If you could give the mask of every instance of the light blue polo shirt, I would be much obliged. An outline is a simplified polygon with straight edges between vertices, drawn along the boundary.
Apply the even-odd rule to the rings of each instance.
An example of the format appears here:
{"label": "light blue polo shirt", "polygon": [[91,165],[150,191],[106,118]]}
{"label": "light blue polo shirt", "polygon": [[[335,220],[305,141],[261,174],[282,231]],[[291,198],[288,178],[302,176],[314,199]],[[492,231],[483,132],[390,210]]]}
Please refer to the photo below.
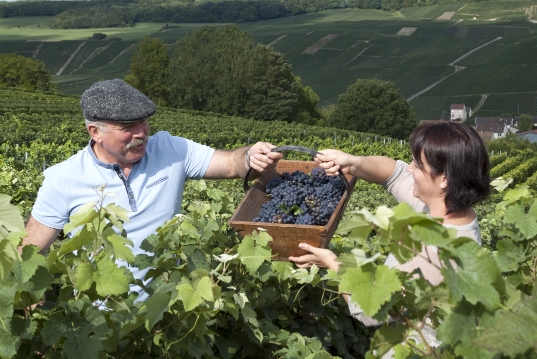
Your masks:
{"label": "light blue polo shirt", "polygon": [[[65,161],[49,168],[44,173],[45,178],[32,211],[32,216],[39,222],[51,228],[60,229],[68,222],[69,216],[77,212],[80,207],[90,202],[96,202],[100,199],[95,190],[100,186],[106,184],[105,192],[114,192],[117,197],[106,197],[104,205],[112,202],[128,210],[130,221],[123,224],[128,238],[133,241],[133,254],[145,253],[140,247],[142,241],[155,232],[157,228],[180,212],[185,180],[190,179],[201,179],[205,174],[215,150],[181,137],[171,136],[168,132],[162,131],[150,137],[146,149],[146,153],[142,159],[133,166],[130,175],[126,178],[118,164],[107,164],[97,159],[91,147],[91,140],[89,145]],[[134,268],[130,268],[136,279],[143,279],[146,270],[141,272]]]}

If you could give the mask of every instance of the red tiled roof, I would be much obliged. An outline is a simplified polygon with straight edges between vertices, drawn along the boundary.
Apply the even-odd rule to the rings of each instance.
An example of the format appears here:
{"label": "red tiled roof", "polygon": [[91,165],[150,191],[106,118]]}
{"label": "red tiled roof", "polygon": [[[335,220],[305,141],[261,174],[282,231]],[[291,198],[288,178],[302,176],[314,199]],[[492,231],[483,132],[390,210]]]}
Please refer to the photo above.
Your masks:
{"label": "red tiled roof", "polygon": [[465,108],[465,104],[452,104],[450,108],[452,110],[464,110]]}

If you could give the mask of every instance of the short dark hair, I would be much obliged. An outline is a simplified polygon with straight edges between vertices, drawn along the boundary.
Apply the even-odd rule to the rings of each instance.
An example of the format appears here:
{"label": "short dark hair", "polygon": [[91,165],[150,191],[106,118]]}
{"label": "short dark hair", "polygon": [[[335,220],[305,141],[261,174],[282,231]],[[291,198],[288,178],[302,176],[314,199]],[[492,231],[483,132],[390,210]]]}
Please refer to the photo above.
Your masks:
{"label": "short dark hair", "polygon": [[427,162],[430,166],[434,176],[445,174],[447,181],[447,187],[444,192],[447,211],[446,214],[452,214],[470,208],[475,204],[487,198],[490,193],[490,164],[488,150],[476,130],[465,124],[454,122],[436,123],[423,125],[416,128],[410,136],[410,144],[413,157],[418,167],[423,167],[421,154],[423,153]]}

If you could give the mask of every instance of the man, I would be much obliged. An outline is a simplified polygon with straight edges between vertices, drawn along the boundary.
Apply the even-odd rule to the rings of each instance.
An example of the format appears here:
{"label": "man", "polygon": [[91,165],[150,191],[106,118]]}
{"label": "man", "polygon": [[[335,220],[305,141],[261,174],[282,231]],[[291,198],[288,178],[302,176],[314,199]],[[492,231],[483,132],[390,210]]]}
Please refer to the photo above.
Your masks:
{"label": "man", "polygon": [[[133,241],[133,251],[135,255],[144,252],[140,248],[141,242],[167,220],[180,212],[184,185],[187,179],[207,179],[244,178],[250,166],[261,173],[274,167],[283,154],[269,151],[275,146],[264,142],[232,151],[215,150],[207,146],[162,131],[149,138],[148,118],[157,111],[153,102],[140,92],[121,80],[116,79],[94,83],[82,96],[81,105],[87,129],[91,139],[87,147],[65,161],[49,168],[44,172],[45,178],[26,227],[28,237],[23,241],[23,245],[33,244],[41,248],[42,252],[47,250],[69,219],[82,206],[97,199],[96,188],[106,184],[106,192],[114,192],[118,197],[106,197],[104,205],[111,202],[129,210],[130,222],[123,224],[129,239]],[[131,267],[135,279],[143,279],[144,272]]]}

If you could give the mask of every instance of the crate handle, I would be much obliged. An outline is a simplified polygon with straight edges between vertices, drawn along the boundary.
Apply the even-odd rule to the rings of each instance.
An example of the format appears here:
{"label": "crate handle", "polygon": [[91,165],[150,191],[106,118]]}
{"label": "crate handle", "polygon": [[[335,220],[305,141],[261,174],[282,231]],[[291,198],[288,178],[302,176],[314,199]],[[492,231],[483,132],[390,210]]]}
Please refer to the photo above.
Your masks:
{"label": "crate handle", "polygon": [[[321,153],[315,150],[305,147],[301,146],[288,145],[284,145],[286,146],[281,146],[273,148],[270,152],[280,152],[290,150],[307,153],[314,156]],[[342,180],[345,186],[347,193],[351,193],[351,188],[349,183],[346,177],[340,169],[339,172],[339,176]],[[250,174],[253,169],[250,167],[244,179],[243,188],[246,193],[250,188],[248,181]]]}

